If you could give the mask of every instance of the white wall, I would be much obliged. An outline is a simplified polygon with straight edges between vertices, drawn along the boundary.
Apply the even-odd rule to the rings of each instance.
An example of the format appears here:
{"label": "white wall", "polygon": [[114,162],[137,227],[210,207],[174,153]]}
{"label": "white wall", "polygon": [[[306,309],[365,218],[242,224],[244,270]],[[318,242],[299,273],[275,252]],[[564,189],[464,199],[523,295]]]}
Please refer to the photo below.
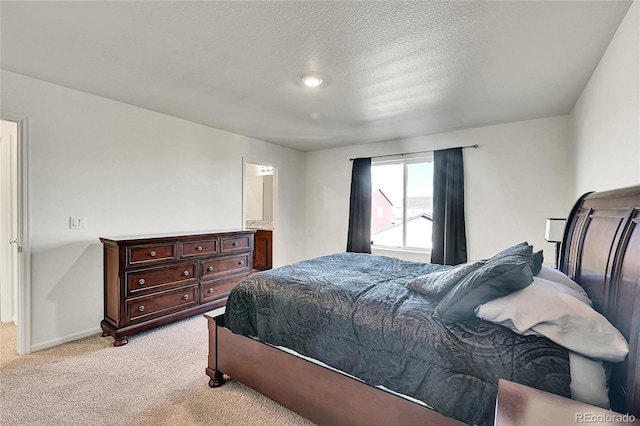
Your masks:
{"label": "white wall", "polygon": [[574,136],[576,167],[575,183],[577,196],[589,191],[605,190],[640,184],[640,68],[639,64],[640,46],[640,2],[636,1],[631,6],[573,110],[571,114]]}
{"label": "white wall", "polygon": [[[98,238],[102,236],[242,228],[242,190],[243,156],[279,166],[278,222],[288,225],[280,230],[274,249],[279,265],[299,260],[303,251],[304,181],[305,157],[303,153],[230,133],[12,73],[2,71],[2,109],[30,116],[30,168],[32,277],[31,336],[33,351],[96,332],[103,315],[102,248]],[[88,229],[69,230],[69,216],[88,216]]]}
{"label": "white wall", "polygon": [[[548,118],[451,132],[394,141],[311,152],[307,154],[307,197],[306,218],[307,258],[346,250],[351,166],[350,158],[445,148],[479,144],[479,149],[464,149],[468,253],[470,260],[491,256],[510,244],[525,241],[545,250],[547,261],[553,263],[555,247],[544,240],[545,218],[554,216],[561,217],[567,216],[574,202],[573,173],[570,158],[569,116]],[[427,260],[420,256],[401,256],[410,260]]]}

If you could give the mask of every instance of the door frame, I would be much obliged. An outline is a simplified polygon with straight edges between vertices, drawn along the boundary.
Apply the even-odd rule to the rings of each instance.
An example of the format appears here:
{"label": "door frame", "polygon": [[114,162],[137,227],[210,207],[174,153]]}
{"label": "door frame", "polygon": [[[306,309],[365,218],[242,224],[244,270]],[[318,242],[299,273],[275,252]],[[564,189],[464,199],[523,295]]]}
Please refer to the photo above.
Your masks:
{"label": "door frame", "polygon": [[17,353],[23,355],[31,352],[31,278],[30,274],[31,268],[30,213],[30,176],[29,171],[30,157],[29,153],[30,117],[26,115],[3,110],[0,110],[0,119],[17,123],[18,130],[17,147],[18,178],[17,187],[18,233],[17,237],[18,243],[18,268],[17,275],[18,279],[17,306]]}
{"label": "door frame", "polygon": [[242,158],[242,224],[241,229],[247,229],[246,226],[246,180],[247,164],[261,165],[273,167],[273,204],[272,208],[273,217],[272,222],[273,226],[272,237],[272,243],[273,247],[272,252],[272,262],[275,266],[277,264],[275,260],[277,256],[278,250],[276,249],[277,245],[277,236],[276,227],[278,208],[278,180],[279,166],[270,161],[266,161],[244,156]]}

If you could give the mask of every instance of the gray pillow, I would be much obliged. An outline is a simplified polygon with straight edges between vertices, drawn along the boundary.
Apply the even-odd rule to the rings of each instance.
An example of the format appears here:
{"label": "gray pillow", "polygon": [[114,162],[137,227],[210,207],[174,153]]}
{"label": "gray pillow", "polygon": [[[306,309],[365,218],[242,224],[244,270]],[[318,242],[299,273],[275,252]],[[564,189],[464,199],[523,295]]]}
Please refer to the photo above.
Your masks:
{"label": "gray pillow", "polygon": [[[534,252],[530,265],[532,269],[534,276],[538,275],[541,269],[544,259],[542,250]],[[524,248],[529,245],[526,241],[508,248],[497,254],[492,258],[498,258],[510,255],[516,253]]]}
{"label": "gray pillow", "polygon": [[488,260],[482,265],[468,274],[454,286],[438,304],[434,313],[434,317],[445,322],[455,322],[473,318],[476,307],[493,299],[504,296],[514,291],[527,287],[533,281],[533,274],[532,270],[533,260],[532,246],[521,244],[509,248]]}
{"label": "gray pillow", "polygon": [[484,264],[483,260],[475,262],[466,263],[443,269],[414,278],[405,285],[410,289],[430,297],[440,299],[454,286],[469,273]]}
{"label": "gray pillow", "polygon": [[[522,253],[527,247],[531,247],[531,254],[532,252],[532,247],[527,242],[523,242],[518,244],[514,245],[503,250],[492,257],[491,259],[497,259],[505,257],[510,257],[516,255],[516,256]],[[533,257],[530,260],[531,267],[533,264]],[[527,261],[529,259],[527,256]]]}
{"label": "gray pillow", "polygon": [[543,254],[543,250],[534,253],[533,256],[533,266],[532,270],[534,276],[537,276],[541,270],[544,259]]}

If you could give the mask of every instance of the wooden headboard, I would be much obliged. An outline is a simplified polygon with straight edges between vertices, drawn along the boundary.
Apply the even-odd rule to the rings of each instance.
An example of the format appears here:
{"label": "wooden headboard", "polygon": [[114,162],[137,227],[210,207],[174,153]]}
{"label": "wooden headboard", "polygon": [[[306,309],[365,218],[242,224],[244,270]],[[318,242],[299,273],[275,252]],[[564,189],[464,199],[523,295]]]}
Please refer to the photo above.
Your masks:
{"label": "wooden headboard", "polygon": [[640,417],[640,225],[640,186],[610,191],[587,193],[575,203],[567,222],[560,258],[560,269],[582,286],[593,300],[595,308],[606,317],[622,333],[629,343],[630,351],[626,361],[613,365],[610,386],[611,409]]}

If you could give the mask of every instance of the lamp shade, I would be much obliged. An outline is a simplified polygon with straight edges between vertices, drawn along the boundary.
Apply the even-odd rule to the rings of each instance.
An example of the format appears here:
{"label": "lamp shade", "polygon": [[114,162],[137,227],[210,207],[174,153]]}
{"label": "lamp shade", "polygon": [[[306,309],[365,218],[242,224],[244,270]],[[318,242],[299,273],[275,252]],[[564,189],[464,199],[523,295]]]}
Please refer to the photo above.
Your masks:
{"label": "lamp shade", "polygon": [[566,221],[566,219],[562,218],[547,218],[546,221],[545,239],[550,242],[562,242],[563,238]]}

